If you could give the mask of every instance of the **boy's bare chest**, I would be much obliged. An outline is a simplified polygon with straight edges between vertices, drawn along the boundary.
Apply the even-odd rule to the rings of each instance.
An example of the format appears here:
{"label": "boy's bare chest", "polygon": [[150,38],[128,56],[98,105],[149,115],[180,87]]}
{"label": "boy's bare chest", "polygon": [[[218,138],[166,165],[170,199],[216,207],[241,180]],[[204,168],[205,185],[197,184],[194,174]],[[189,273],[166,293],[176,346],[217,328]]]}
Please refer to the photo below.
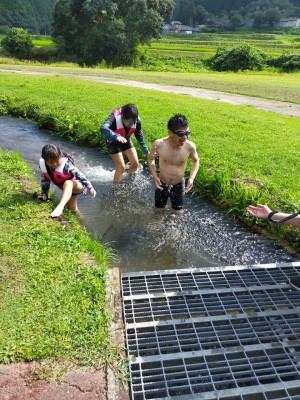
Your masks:
{"label": "boy's bare chest", "polygon": [[171,165],[179,165],[185,163],[186,163],[189,154],[187,150],[182,148],[178,148],[180,149],[165,150],[165,148],[160,155],[160,159],[164,162]]}

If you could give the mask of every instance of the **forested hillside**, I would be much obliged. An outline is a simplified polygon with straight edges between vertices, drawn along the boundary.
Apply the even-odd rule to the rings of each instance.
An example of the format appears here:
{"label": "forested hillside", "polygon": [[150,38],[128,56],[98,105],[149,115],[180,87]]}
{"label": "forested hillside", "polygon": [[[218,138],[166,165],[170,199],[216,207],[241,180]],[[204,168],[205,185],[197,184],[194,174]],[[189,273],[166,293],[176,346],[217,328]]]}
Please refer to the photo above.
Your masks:
{"label": "forested hillside", "polygon": [[[300,17],[300,0],[173,0],[176,5],[173,15],[173,20],[180,20],[182,23],[194,26],[198,24],[202,24],[215,25],[220,28],[232,28],[244,25],[246,21],[252,19],[257,27],[262,26],[273,26],[280,18],[287,17]],[[31,32],[36,34],[41,33],[46,34],[50,33],[52,18],[52,11],[57,0],[0,0],[0,33],[4,33],[10,27],[21,27],[27,29]],[[136,0],[142,3],[144,0]]]}
{"label": "forested hillside", "polygon": [[267,9],[275,8],[279,9],[286,14],[293,13],[294,12],[293,8],[296,6],[298,9],[300,5],[300,0],[204,0],[198,1],[196,0],[196,3],[201,4],[207,11],[212,13],[216,15],[221,15],[224,11],[228,11],[241,12],[244,16],[248,13],[252,14],[259,11],[263,11]]}
{"label": "forested hillside", "polygon": [[50,33],[52,14],[53,8],[56,0],[0,0],[0,32],[5,33],[8,27],[21,27],[27,29],[36,34],[41,33]]}
{"label": "forested hillside", "polygon": [[243,26],[247,21],[252,20],[257,27],[273,27],[281,18],[288,17],[300,17],[300,0],[174,0],[176,4],[173,16],[174,19],[186,24],[194,25],[199,24],[214,24],[218,27],[228,28]]}

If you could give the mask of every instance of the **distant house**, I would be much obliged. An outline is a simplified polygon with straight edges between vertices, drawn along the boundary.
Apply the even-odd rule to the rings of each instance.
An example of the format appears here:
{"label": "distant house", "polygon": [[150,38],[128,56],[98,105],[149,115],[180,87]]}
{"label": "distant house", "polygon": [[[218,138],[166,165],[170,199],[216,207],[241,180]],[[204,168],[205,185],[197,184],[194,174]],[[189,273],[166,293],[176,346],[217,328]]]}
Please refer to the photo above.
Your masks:
{"label": "distant house", "polygon": [[179,21],[172,21],[171,24],[171,28],[172,26],[173,33],[177,33],[180,32],[180,28],[182,25],[183,24]]}
{"label": "distant house", "polygon": [[290,18],[281,18],[278,24],[278,26],[285,27],[300,27],[300,18],[292,17],[288,17]]}
{"label": "distant house", "polygon": [[189,27],[191,26],[185,25],[181,25],[180,28],[180,33],[183,33],[192,34],[192,29],[194,28]]}
{"label": "distant house", "polygon": [[170,24],[165,24],[163,27],[162,33],[165,34],[170,33],[174,33],[170,30],[172,30],[172,25]]}
{"label": "distant house", "polygon": [[182,24],[180,21],[172,21],[171,23],[167,24],[164,25],[163,29],[163,33],[183,33],[190,34],[194,33],[199,32],[199,28],[193,28],[187,25]]}

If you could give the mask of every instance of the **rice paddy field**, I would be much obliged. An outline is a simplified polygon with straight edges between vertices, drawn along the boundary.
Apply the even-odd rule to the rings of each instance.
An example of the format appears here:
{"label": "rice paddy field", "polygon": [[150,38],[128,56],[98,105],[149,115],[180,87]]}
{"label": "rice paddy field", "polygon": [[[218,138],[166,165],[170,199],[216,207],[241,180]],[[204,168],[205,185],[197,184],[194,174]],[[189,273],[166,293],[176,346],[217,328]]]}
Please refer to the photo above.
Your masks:
{"label": "rice paddy field", "polygon": [[236,46],[242,43],[246,43],[262,51],[269,57],[277,57],[286,54],[294,54],[300,52],[300,33],[290,34],[279,33],[275,34],[269,33],[202,33],[190,35],[182,34],[174,34],[164,35],[161,39],[152,41],[151,45],[144,48],[148,66],[153,68],[161,63],[168,65],[173,65],[173,70],[185,69],[191,72],[203,68],[203,61],[208,58],[212,57],[220,46]]}

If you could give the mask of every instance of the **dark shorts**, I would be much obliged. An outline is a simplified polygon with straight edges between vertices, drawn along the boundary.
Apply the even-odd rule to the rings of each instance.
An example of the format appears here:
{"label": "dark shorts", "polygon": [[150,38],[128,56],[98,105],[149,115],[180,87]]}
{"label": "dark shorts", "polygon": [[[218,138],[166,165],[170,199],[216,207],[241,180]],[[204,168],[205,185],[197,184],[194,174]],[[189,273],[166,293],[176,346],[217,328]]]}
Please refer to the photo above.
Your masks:
{"label": "dark shorts", "polygon": [[162,182],[161,183],[162,188],[163,186],[163,190],[157,189],[156,188],[155,195],[155,207],[158,208],[164,208],[166,205],[169,197],[170,197],[172,208],[175,210],[181,210],[183,207],[183,198],[184,194],[185,184],[184,179],[183,181],[177,184],[173,185],[167,185]]}
{"label": "dark shorts", "polygon": [[72,197],[77,196],[84,193],[83,192],[82,190],[80,193],[72,193]]}
{"label": "dark shorts", "polygon": [[121,153],[133,147],[135,147],[134,146],[130,138],[128,138],[126,143],[121,143],[114,140],[106,140],[107,147],[110,154],[116,154]]}

